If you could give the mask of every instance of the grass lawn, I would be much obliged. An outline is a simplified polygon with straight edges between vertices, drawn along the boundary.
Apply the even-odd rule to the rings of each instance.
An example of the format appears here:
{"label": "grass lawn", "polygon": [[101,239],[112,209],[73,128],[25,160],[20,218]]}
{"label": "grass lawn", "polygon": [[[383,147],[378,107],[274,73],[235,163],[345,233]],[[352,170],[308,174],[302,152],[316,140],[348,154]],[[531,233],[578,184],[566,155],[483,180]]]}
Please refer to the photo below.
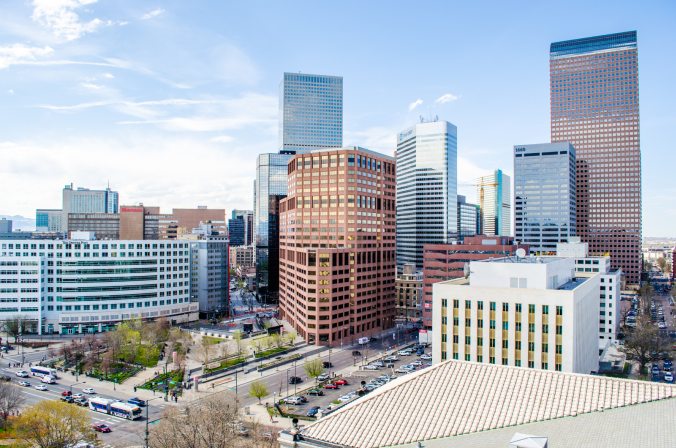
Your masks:
{"label": "grass lawn", "polygon": [[224,339],[214,337],[210,336],[203,336],[202,339],[203,342],[207,344],[214,345],[218,344],[224,341]]}
{"label": "grass lawn", "polygon": [[211,373],[211,372],[231,367],[241,363],[245,361],[245,357],[236,357],[238,358],[233,358],[222,361],[219,366],[211,369],[204,369],[204,373]]}
{"label": "grass lawn", "polygon": [[258,352],[255,353],[255,358],[260,358],[273,355],[287,350],[291,347],[277,347]]}

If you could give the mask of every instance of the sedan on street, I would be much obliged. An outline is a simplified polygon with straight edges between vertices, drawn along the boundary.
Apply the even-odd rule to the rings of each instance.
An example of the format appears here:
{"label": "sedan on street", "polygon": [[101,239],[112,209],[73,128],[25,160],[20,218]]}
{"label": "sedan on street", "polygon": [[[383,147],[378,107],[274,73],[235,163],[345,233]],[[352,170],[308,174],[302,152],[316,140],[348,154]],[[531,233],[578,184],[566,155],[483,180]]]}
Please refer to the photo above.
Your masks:
{"label": "sedan on street", "polygon": [[34,386],[34,389],[41,391],[46,391],[48,390],[47,387],[42,384],[37,384],[39,385]]}
{"label": "sedan on street", "polygon": [[111,432],[111,428],[107,425],[102,423],[100,423],[92,425],[92,427],[95,431],[105,433],[109,433]]}
{"label": "sedan on street", "polygon": [[92,388],[85,388],[84,390],[83,388],[83,393],[90,394],[94,394],[96,393],[94,389]]}

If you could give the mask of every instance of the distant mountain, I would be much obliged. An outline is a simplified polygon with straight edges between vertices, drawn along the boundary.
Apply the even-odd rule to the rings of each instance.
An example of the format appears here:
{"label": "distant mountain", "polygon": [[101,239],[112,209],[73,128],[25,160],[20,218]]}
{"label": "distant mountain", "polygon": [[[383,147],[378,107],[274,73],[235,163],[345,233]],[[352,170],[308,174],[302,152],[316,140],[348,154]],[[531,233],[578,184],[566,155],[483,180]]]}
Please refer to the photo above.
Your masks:
{"label": "distant mountain", "polygon": [[35,219],[31,218],[24,217],[19,215],[12,215],[14,216],[6,215],[0,215],[0,219],[4,218],[8,219],[12,221],[12,230],[15,231],[21,230],[24,231],[35,231]]}

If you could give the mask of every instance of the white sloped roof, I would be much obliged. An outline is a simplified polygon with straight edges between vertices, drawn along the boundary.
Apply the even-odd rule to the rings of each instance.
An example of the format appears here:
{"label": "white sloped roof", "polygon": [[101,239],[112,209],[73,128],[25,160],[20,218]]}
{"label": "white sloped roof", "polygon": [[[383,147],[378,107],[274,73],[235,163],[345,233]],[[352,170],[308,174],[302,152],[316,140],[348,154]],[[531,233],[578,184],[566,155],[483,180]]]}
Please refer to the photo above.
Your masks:
{"label": "white sloped roof", "polygon": [[598,411],[668,398],[676,397],[676,386],[659,383],[620,379],[460,361],[448,361],[397,380],[385,386],[306,427],[301,433],[307,437],[348,447],[375,448],[453,436]]}

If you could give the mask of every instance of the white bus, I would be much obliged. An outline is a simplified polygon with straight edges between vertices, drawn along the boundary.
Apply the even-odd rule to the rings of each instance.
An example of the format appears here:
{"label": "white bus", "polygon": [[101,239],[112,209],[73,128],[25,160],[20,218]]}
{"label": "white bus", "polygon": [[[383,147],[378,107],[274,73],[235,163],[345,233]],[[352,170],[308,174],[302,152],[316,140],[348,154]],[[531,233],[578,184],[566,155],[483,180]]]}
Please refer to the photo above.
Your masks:
{"label": "white bus", "polygon": [[34,366],[30,368],[30,370],[32,375],[42,377],[46,376],[50,376],[55,379],[58,378],[56,369],[40,366]]}
{"label": "white bus", "polygon": [[94,411],[103,413],[131,420],[141,418],[142,414],[142,410],[138,406],[127,403],[124,403],[116,400],[99,397],[95,397],[89,400],[89,408]]}

